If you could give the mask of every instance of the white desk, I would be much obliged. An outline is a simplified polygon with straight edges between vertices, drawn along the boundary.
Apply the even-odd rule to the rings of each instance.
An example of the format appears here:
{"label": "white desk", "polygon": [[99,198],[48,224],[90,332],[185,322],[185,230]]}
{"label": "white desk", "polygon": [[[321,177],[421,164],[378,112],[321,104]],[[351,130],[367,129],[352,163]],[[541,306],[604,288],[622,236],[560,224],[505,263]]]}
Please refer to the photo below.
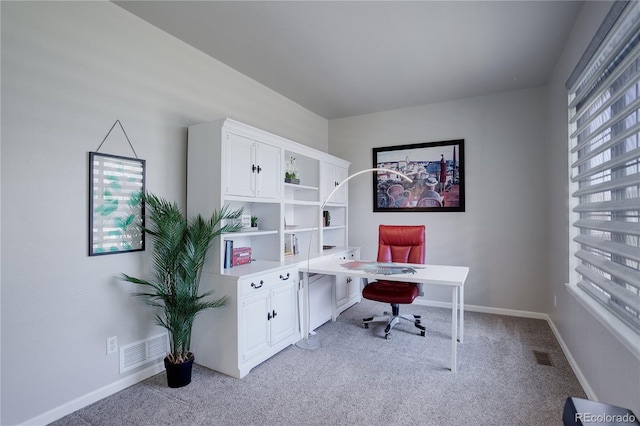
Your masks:
{"label": "white desk", "polygon": [[[350,262],[349,260],[342,260],[326,258],[311,260],[308,266],[300,264],[300,270],[304,275],[305,290],[308,290],[307,286],[309,273],[317,273],[331,275],[344,275],[353,277],[366,278],[372,280],[380,280],[414,282],[420,284],[440,285],[452,287],[452,336],[451,359],[451,371],[456,373],[457,367],[456,359],[457,349],[457,341],[463,342],[464,326],[464,283],[469,271],[469,267],[435,265],[395,264],[399,266],[415,267],[416,274],[411,273],[388,275],[370,273],[360,270],[346,268],[340,265]],[[303,329],[303,337],[308,338],[306,323]],[[458,309],[460,317],[460,330],[458,335]],[[308,297],[308,291],[304,291],[304,298]]]}

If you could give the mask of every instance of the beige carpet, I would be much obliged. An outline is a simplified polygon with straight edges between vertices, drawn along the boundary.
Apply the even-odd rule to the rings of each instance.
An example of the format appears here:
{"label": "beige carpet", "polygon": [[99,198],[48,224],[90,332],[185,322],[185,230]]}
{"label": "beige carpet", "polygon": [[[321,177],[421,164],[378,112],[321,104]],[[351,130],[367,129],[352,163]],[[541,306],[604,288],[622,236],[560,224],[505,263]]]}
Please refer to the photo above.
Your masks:
{"label": "beige carpet", "polygon": [[[291,346],[255,368],[243,379],[238,380],[196,365],[192,383],[185,388],[171,389],[167,387],[164,373],[160,374],[54,422],[54,426],[71,425],[366,425],[530,425],[541,426],[562,425],[562,408],[568,396],[586,397],[546,321],[469,312],[465,312],[465,342],[458,346],[458,374],[450,373],[450,310],[420,306],[403,306],[400,312],[422,314],[428,336],[420,337],[413,325],[402,325],[393,331],[391,340],[385,340],[382,327],[362,328],[361,319],[388,309],[384,304],[365,300],[342,314],[336,322],[329,322],[316,331],[323,348],[310,352]],[[554,366],[538,365],[533,350],[548,353]]]}

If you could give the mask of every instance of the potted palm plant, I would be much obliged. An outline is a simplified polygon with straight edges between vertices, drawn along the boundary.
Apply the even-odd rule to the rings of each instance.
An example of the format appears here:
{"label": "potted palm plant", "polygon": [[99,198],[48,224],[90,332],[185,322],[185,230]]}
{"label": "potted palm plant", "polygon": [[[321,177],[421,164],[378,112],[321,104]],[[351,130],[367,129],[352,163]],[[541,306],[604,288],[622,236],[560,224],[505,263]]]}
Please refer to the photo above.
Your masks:
{"label": "potted palm plant", "polygon": [[156,323],[169,331],[170,351],[164,359],[169,387],[182,387],[190,383],[192,366],[195,356],[190,350],[192,326],[196,315],[203,310],[223,306],[226,302],[226,296],[213,300],[209,298],[212,291],[199,294],[199,284],[207,252],[216,237],[223,233],[237,231],[240,225],[231,220],[239,217],[243,210],[230,211],[226,206],[219,211],[214,211],[211,217],[206,219],[200,215],[187,219],[176,204],[151,194],[146,194],[144,198],[148,224],[143,229],[153,243],[152,253],[153,279],[147,280],[122,274],[122,280],[145,286],[147,290],[133,295],[144,299],[147,304],[163,310],[156,315]]}

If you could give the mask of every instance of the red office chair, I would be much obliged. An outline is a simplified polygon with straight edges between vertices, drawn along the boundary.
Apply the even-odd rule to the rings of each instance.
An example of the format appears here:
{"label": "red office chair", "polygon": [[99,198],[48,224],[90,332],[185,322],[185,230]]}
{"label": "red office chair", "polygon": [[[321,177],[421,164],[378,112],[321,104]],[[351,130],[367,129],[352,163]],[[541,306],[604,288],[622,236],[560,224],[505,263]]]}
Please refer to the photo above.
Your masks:
{"label": "red office chair", "polygon": [[[392,308],[392,313],[384,312],[384,315],[364,319],[364,327],[368,328],[369,323],[376,322],[386,322],[385,338],[390,340],[390,330],[403,319],[412,323],[421,330],[420,335],[425,337],[425,327],[421,325],[420,315],[399,315],[399,304],[411,304],[416,297],[420,295],[421,288],[418,284],[405,282],[379,280],[364,286],[362,294],[364,298],[376,301],[390,303]],[[399,226],[379,225],[379,231],[378,262],[390,262],[424,264],[425,256],[425,226]]]}

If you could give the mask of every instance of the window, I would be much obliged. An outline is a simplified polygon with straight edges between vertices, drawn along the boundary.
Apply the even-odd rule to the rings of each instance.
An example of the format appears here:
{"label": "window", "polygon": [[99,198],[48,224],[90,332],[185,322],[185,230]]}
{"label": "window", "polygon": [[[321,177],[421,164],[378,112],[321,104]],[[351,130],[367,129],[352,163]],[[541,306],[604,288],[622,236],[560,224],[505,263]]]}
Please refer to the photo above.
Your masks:
{"label": "window", "polygon": [[571,250],[573,271],[571,281],[640,335],[640,247],[639,198],[640,178],[640,147],[639,143],[640,121],[640,2],[616,2],[600,30],[567,83],[569,96],[570,170]]}

